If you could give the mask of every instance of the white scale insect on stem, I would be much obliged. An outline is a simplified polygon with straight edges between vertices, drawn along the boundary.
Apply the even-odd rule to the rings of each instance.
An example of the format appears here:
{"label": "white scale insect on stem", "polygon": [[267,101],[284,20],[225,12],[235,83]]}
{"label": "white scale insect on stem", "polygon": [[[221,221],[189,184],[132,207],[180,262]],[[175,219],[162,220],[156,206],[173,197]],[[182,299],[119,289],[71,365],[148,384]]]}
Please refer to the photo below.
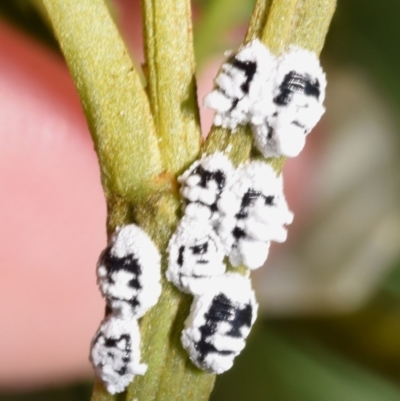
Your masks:
{"label": "white scale insect on stem", "polygon": [[226,273],[225,275],[209,279],[207,290],[203,294],[195,295],[190,314],[185,323],[181,338],[183,346],[187,351],[193,363],[200,368],[210,373],[221,374],[232,367],[234,358],[240,353],[245,346],[245,341],[256,318],[258,306],[249,278],[236,273]]}
{"label": "white scale insect on stem", "polygon": [[147,366],[140,363],[140,335],[137,319],[143,316],[150,308],[156,304],[161,293],[160,274],[161,257],[156,246],[144,231],[133,223],[116,229],[108,246],[100,256],[97,268],[97,279],[100,290],[107,302],[108,314],[100,326],[92,341],[90,359],[97,374],[101,379],[111,394],[122,392],[133,379],[135,375],[142,375],[146,372]]}
{"label": "white scale insect on stem", "polygon": [[325,97],[326,77],[315,54],[307,50],[295,47],[291,47],[279,57],[274,57],[260,41],[256,39],[244,46],[236,53],[232,55],[223,63],[215,81],[215,89],[204,98],[204,106],[215,110],[214,125],[229,128],[234,132],[238,125],[251,124],[256,146],[264,157],[277,157],[281,156],[294,157],[298,155],[304,147],[306,137],[320,119],[325,110],[323,103]]}

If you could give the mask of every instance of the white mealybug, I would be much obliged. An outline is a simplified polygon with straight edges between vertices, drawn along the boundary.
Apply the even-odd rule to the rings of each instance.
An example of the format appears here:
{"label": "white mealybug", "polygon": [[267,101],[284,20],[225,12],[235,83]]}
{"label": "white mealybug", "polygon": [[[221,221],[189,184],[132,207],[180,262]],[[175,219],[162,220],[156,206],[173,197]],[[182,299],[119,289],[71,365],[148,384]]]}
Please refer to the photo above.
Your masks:
{"label": "white mealybug", "polygon": [[325,97],[326,77],[315,54],[306,50],[294,47],[283,53],[278,60],[274,87],[272,95],[275,108],[274,112],[266,115],[262,123],[253,123],[252,128],[256,146],[265,157],[273,157],[282,156],[293,157],[299,155],[305,144],[305,137],[314,127],[320,119],[325,110],[323,103]]}
{"label": "white mealybug", "polygon": [[273,73],[275,69],[276,58],[269,51],[259,40],[255,39],[243,47],[236,53],[230,56],[226,62],[222,64],[220,71],[215,80],[215,87],[213,91],[205,97],[204,102],[205,107],[215,110],[214,125],[232,129],[233,131],[239,124],[256,123],[260,123],[265,116],[271,114],[274,108],[271,95],[273,88]]}
{"label": "white mealybug", "polygon": [[230,161],[226,155],[221,152],[216,152],[210,155],[205,155],[199,160],[193,163],[178,179],[181,184],[181,193],[187,203],[185,209],[185,216],[198,220],[214,220],[218,219],[218,214],[217,203],[221,194],[234,173],[234,169]]}
{"label": "white mealybug", "polygon": [[97,267],[97,279],[100,290],[105,298],[110,309],[114,312],[125,316],[138,318],[144,315],[146,311],[156,304],[161,293],[160,274],[160,255],[158,249],[146,233],[139,227],[134,224],[130,224],[117,229],[113,235],[109,245],[101,255]]}
{"label": "white mealybug", "polygon": [[166,274],[167,279],[173,283],[184,292],[195,293],[199,291],[197,288],[201,287],[204,279],[223,274],[226,268],[223,262],[224,255],[224,249],[219,238],[211,225],[207,222],[189,219],[185,216],[181,221],[176,231],[170,240],[168,248],[169,258],[168,268]]}
{"label": "white mealybug", "polygon": [[252,161],[238,168],[235,182],[223,194],[218,203],[218,207],[221,213],[221,218],[217,230],[232,265],[237,266],[243,264],[250,269],[255,269],[263,265],[268,255],[270,241],[284,242],[287,236],[287,232],[284,226],[291,223],[294,215],[289,210],[284,195],[282,177],[278,177],[270,165],[259,161]]}
{"label": "white mealybug", "polygon": [[256,318],[258,306],[251,285],[250,279],[235,273],[228,273],[222,276],[210,279],[207,291],[200,295],[195,295],[190,314],[185,323],[185,327],[182,333],[181,339],[183,346],[187,351],[192,362],[201,369],[211,373],[222,373],[232,367],[234,358],[238,355],[245,346],[245,341]]}
{"label": "white mealybug", "polygon": [[101,379],[105,385],[109,393],[113,394],[122,392],[131,381],[135,375],[144,375],[147,369],[147,365],[140,363],[140,335],[138,325],[135,319],[124,319],[112,314],[104,319],[93,339],[91,345],[90,359],[97,374]]}

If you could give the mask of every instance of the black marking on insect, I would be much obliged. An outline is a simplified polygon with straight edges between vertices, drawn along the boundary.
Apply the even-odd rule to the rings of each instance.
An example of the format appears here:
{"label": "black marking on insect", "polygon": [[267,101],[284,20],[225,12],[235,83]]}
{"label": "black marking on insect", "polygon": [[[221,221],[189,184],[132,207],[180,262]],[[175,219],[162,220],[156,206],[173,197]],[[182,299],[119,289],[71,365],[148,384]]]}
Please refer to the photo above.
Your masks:
{"label": "black marking on insect", "polygon": [[177,262],[179,266],[182,266],[184,261],[184,254],[185,246],[181,245],[183,246],[180,246],[179,250],[179,254]]}
{"label": "black marking on insect", "polygon": [[214,181],[216,182],[219,193],[222,191],[225,185],[226,181],[226,177],[223,171],[219,170],[214,171],[210,171],[205,169],[200,165],[193,170],[192,175],[199,175],[201,179],[199,185],[204,188],[208,188],[207,187],[210,181]]}
{"label": "black marking on insect", "polygon": [[[209,249],[209,241],[205,242],[205,243],[193,246],[188,246],[191,251],[193,255],[206,255]],[[183,244],[179,249],[178,258],[177,262],[179,266],[183,266],[184,262],[184,256],[185,248],[186,248]],[[197,259],[195,263],[198,264],[208,264],[210,260],[204,259]],[[195,277],[200,277],[202,276],[197,276],[193,274],[190,276]],[[185,276],[183,275],[181,274],[181,276]]]}
{"label": "black marking on insect", "polygon": [[[114,360],[116,357],[115,350],[123,353],[123,354],[120,360],[123,362],[122,367],[115,372],[122,376],[126,374],[128,366],[131,356],[131,339],[128,334],[124,334],[117,338],[109,338],[105,337],[102,333],[99,333],[94,340],[92,344],[96,344],[102,336],[104,339],[104,346],[107,350],[107,356]],[[102,363],[100,363],[96,366],[101,368],[105,365]],[[120,347],[121,342],[123,345],[123,341],[126,344],[122,347]]]}
{"label": "black marking on insect", "polygon": [[286,106],[290,103],[293,93],[299,93],[303,94],[307,96],[311,96],[315,97],[319,100],[320,92],[320,83],[318,79],[313,80],[308,74],[303,75],[298,73],[295,71],[290,71],[284,78],[282,82],[279,87],[280,93],[274,99],[274,103],[280,106]]}
{"label": "black marking on insect", "polygon": [[[188,241],[185,241],[185,245],[178,246],[182,242],[178,240],[177,249],[175,259],[178,269],[173,268],[178,271],[171,273],[178,278],[179,287],[186,288],[182,280],[187,279],[207,277],[210,274],[207,268],[217,257],[217,263],[219,263],[219,257],[223,257],[220,249],[222,245],[218,242],[218,238],[214,237],[211,232],[207,235],[202,232],[202,236],[197,238],[192,238]],[[198,265],[199,269],[197,274],[193,273]],[[204,274],[201,273],[202,269],[200,266],[205,266]]]}
{"label": "black marking on insect", "polygon": [[235,227],[232,232],[233,237],[237,240],[241,239],[246,237],[246,234],[244,230],[238,227]]}
{"label": "black marking on insect", "polygon": [[232,56],[228,61],[232,66],[239,70],[243,71],[246,77],[246,81],[241,84],[241,88],[244,93],[244,94],[248,94],[251,81],[252,81],[257,70],[257,63],[253,61],[242,61],[237,59],[236,56]]}
{"label": "black marking on insect", "polygon": [[272,126],[271,126],[267,123],[266,123],[268,131],[267,135],[267,139],[270,140],[272,139],[273,134],[274,130]]}
{"label": "black marking on insect", "polygon": [[198,254],[202,255],[206,253],[207,253],[208,249],[208,242],[205,242],[205,243],[198,245],[196,245],[189,248],[191,249],[193,254]]}
{"label": "black marking on insect", "polygon": [[305,135],[307,135],[309,131],[306,127],[296,120],[295,120],[290,123],[302,129],[303,130]]}
{"label": "black marking on insect", "polygon": [[114,283],[114,279],[112,277],[112,273],[118,272],[122,270],[130,273],[134,276],[129,282],[129,286],[137,290],[141,289],[142,287],[138,279],[142,273],[140,264],[135,256],[131,254],[121,258],[115,256],[110,252],[110,248],[107,248],[104,254],[103,259],[101,264],[104,265],[107,271],[107,278],[110,283]]}
{"label": "black marking on insect", "polygon": [[218,197],[217,199],[214,203],[210,204],[205,203],[201,201],[198,201],[192,202],[198,204],[202,206],[204,206],[210,209],[211,212],[214,213],[218,211],[218,207],[217,205]]}
{"label": "black marking on insect", "polygon": [[111,307],[106,303],[105,310],[105,315],[106,317],[112,314],[113,311]]}
{"label": "black marking on insect", "polygon": [[236,98],[232,98],[232,104],[229,110],[231,112],[236,108],[240,100],[241,99]]}
{"label": "black marking on insect", "polygon": [[226,184],[226,177],[225,173],[221,170],[211,171],[205,169],[200,165],[193,170],[192,175],[200,175],[200,181],[198,185],[203,188],[207,189],[210,182],[213,181],[217,184],[216,200],[211,204],[207,204],[201,201],[195,201],[195,203],[208,207],[213,213],[218,211],[217,203],[220,196]]}
{"label": "black marking on insect", "polygon": [[240,86],[241,91],[242,89],[243,95],[241,98],[229,96],[224,89],[220,85],[218,89],[226,98],[231,100],[231,106],[229,110],[231,112],[235,109],[240,101],[245,96],[249,93],[250,85],[252,81],[257,70],[257,63],[253,61],[243,61],[236,58],[236,54],[227,60],[227,63],[231,65],[232,69],[223,72],[234,81],[235,79],[235,74],[233,70],[234,69],[238,70],[243,72],[245,76],[245,80]]}
{"label": "black marking on insect", "polygon": [[133,308],[135,308],[140,305],[139,301],[137,300],[137,296],[133,296],[132,298],[128,300],[124,300],[117,297],[108,297],[107,300],[110,301],[121,301],[129,303]]}
{"label": "black marking on insect", "polygon": [[231,337],[239,338],[243,337],[241,331],[244,326],[250,328],[252,320],[252,307],[250,303],[241,308],[235,305],[225,294],[221,293],[214,297],[208,311],[204,316],[206,321],[205,324],[199,327],[199,331],[201,335],[201,339],[195,343],[195,347],[199,354],[198,361],[203,362],[209,353],[217,353],[223,355],[230,355],[236,352],[229,350],[217,350],[210,339],[215,334],[218,332],[219,323],[226,322],[230,324],[231,329],[223,335]]}
{"label": "black marking on insect", "polygon": [[[128,286],[138,291],[139,292],[142,288],[141,282],[138,280],[142,273],[142,270],[138,260],[133,254],[130,254],[121,258],[111,254],[111,247],[105,248],[102,258],[101,265],[105,267],[107,272],[107,281],[111,284],[115,284],[115,281],[112,275],[121,271],[125,271],[132,274],[132,278],[128,281]],[[138,294],[128,300],[124,300],[117,297],[107,296],[107,302],[112,304],[112,301],[124,301],[130,304],[134,308],[140,305],[139,301],[137,299]]]}
{"label": "black marking on insect", "polygon": [[250,188],[242,197],[241,206],[239,212],[234,216],[238,219],[244,219],[248,217],[248,208],[253,205],[256,200],[260,198],[263,198],[266,205],[268,205],[273,206],[275,197],[271,195],[270,196],[266,196],[264,195],[260,192]]}
{"label": "black marking on insect", "polygon": [[[231,112],[236,108],[238,104],[241,99],[240,99],[236,97],[231,97],[231,95],[227,94],[227,93],[224,89],[219,86],[218,89],[218,91],[222,93],[225,97],[231,100],[231,106],[229,110]],[[233,79],[232,74],[228,74],[227,72],[227,75]]]}

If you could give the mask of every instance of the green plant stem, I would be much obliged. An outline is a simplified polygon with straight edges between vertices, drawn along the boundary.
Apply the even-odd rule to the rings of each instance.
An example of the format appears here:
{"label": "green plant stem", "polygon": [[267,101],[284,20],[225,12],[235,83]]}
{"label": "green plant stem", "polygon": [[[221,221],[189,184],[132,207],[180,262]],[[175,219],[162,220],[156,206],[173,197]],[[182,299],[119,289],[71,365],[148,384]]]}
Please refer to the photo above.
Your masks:
{"label": "green plant stem", "polygon": [[292,45],[298,46],[314,52],[319,55],[322,49],[331,20],[336,7],[336,0],[286,0],[278,1],[276,0],[271,2],[267,23],[262,33],[261,39],[264,43],[274,53],[279,54],[289,46]]}
{"label": "green plant stem", "polygon": [[80,96],[83,107],[99,160],[103,187],[108,200],[116,197],[130,201],[143,198],[150,191],[157,187],[158,177],[162,171],[160,153],[147,97],[131,60],[105,5],[103,0],[44,0],[44,4],[49,15],[57,38],[59,42]]}
{"label": "green plant stem", "polygon": [[261,38],[263,30],[266,25],[266,22],[271,4],[272,0],[256,0],[256,1],[245,39],[245,43],[257,38]]}
{"label": "green plant stem", "polygon": [[[141,401],[178,401],[183,399],[188,401],[207,400],[213,386],[215,379],[214,375],[208,375],[196,368],[190,361],[180,342],[180,337],[186,317],[188,316],[191,302],[191,297],[180,292],[170,283],[166,281],[163,274],[162,284],[163,290],[159,302],[141,319],[141,344],[143,361],[148,364],[148,370],[145,376],[137,376],[122,399],[128,401],[136,398]],[[177,215],[180,205],[177,196],[164,194],[157,200],[150,199],[144,206],[136,209],[135,219],[154,239],[159,249],[163,250],[163,273],[167,267],[167,255],[165,250],[169,239],[177,223]],[[156,205],[152,210],[149,205]]]}
{"label": "green plant stem", "polygon": [[191,162],[196,158],[199,152],[201,138],[199,116],[196,94],[195,67],[192,32],[190,0],[142,0],[145,45],[146,67],[150,102],[156,125],[157,134],[160,141],[161,155],[166,170],[175,174],[182,171]]}
{"label": "green plant stem", "polygon": [[[214,376],[202,373],[189,362],[186,354],[182,349],[180,342],[180,335],[185,317],[188,315],[190,298],[177,293],[168,283],[164,283],[164,289],[162,297],[158,305],[142,320],[143,360],[149,363],[149,372],[143,377],[137,377],[129,388],[126,401],[131,400],[136,397],[141,401],[160,400],[164,401],[181,400],[206,400],[213,386]],[[237,133],[233,134],[221,128],[214,128],[211,139],[207,141],[202,152],[226,151],[236,165],[247,160],[252,152],[252,136],[248,127],[238,129]],[[288,37],[286,43],[303,44],[302,42],[290,42],[292,37],[302,37],[295,31],[311,29],[308,21],[312,20],[317,29],[324,29],[323,34],[311,36],[315,40],[307,45],[308,49],[321,48],[327,26],[322,27],[319,21],[326,21],[331,18],[333,9],[319,10],[317,22],[315,18],[312,5],[315,0],[305,0],[290,9],[288,16],[290,23],[286,30]],[[277,2],[284,10],[286,2],[274,1],[258,1],[256,7],[257,17],[253,17],[249,30],[248,39],[256,32],[259,34],[269,29],[269,24],[277,27],[276,19],[281,19],[281,13],[272,12],[274,5],[277,10]],[[269,161],[277,171],[281,171],[285,158],[269,159]],[[265,21],[268,14],[267,24],[259,21]],[[149,226],[150,232],[154,230]],[[330,5],[335,2],[330,0]]]}
{"label": "green plant stem", "polygon": [[[147,69],[148,89],[161,147],[163,151],[163,163],[169,174],[179,172],[196,158],[199,151],[200,135],[194,76],[194,63],[189,2],[185,1],[153,1],[143,0]],[[214,375],[206,375],[189,362],[188,356],[181,346],[180,335],[191,305],[191,297],[183,295],[163,278],[163,292],[158,303],[141,321],[141,344],[142,360],[149,365],[145,376],[137,376],[124,394],[114,398],[108,395],[101,383],[97,383],[94,392],[93,401],[115,399],[132,400],[136,398],[142,401],[207,400],[215,379]],[[136,205],[133,211],[133,219],[150,234],[163,254],[163,272],[167,266],[167,256],[165,251],[170,237],[176,226],[180,205],[177,187],[172,185],[169,192],[152,196],[143,205]],[[169,175],[173,184],[174,177]]]}
{"label": "green plant stem", "polygon": [[[145,16],[146,57],[148,65],[149,96],[152,107],[151,112],[148,99],[130,59],[102,0],[43,0],[79,92],[99,159],[103,185],[107,200],[109,234],[118,225],[136,222],[150,235],[163,254],[163,272],[167,264],[166,245],[178,221],[180,205],[175,175],[196,157],[199,144],[198,114],[195,102],[194,69],[188,1],[143,0]],[[136,398],[140,401],[207,401],[216,376],[206,374],[192,365],[180,343],[180,335],[192,298],[179,292],[163,278],[163,291],[159,302],[141,321],[142,361],[148,364],[148,371],[143,377],[137,376],[125,392],[114,396],[110,395],[98,379],[95,383],[92,401],[131,400]],[[265,43],[273,43],[274,51],[279,52],[288,44],[301,45],[315,51],[322,48],[324,38],[334,7],[335,0],[258,0],[256,5],[257,15],[252,18],[247,40],[262,31]],[[234,134],[220,128],[214,128],[204,147],[203,152],[226,151],[236,165],[247,160],[252,152],[252,137],[248,127],[242,127]],[[276,169],[281,170],[283,158],[272,160]],[[283,32],[286,36],[275,45],[274,38]],[[157,133],[154,127],[153,118],[156,122]],[[182,149],[187,143],[189,150]],[[265,30],[261,29],[266,19]]]}

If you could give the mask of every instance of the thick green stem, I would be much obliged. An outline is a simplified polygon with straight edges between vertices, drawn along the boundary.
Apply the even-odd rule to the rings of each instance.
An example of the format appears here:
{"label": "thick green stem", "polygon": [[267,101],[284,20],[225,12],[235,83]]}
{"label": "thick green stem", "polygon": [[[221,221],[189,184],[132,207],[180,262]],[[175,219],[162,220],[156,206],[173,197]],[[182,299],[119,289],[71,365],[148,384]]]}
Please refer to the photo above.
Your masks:
{"label": "thick green stem", "polygon": [[190,0],[142,0],[145,46],[149,97],[162,152],[161,156],[166,170],[175,174],[182,171],[188,164],[196,158],[199,152],[201,139],[199,117],[196,93],[195,68],[192,32]]}
{"label": "thick green stem", "polygon": [[257,38],[260,38],[265,27],[271,4],[272,0],[256,0],[256,1],[252,15],[246,35],[245,39],[245,43]]}
{"label": "thick green stem", "polygon": [[[118,225],[135,222],[147,231],[163,254],[163,272],[167,265],[166,245],[178,221],[180,205],[175,176],[196,157],[199,150],[199,134],[198,113],[195,98],[194,68],[189,0],[143,0],[146,49],[148,90],[151,106],[130,59],[102,0],[43,0],[78,89],[99,158],[103,184],[108,203],[108,228],[110,233]],[[149,401],[207,401],[216,376],[205,374],[191,364],[180,343],[180,335],[192,298],[179,292],[163,278],[163,291],[159,302],[141,321],[142,361],[148,364],[148,371],[143,377],[137,376],[125,392],[111,397],[100,381],[96,380],[92,401],[130,400]],[[246,41],[258,36],[278,54],[288,45],[295,44],[319,52],[322,47],[327,28],[335,6],[335,0],[258,0]],[[252,137],[248,127],[240,127],[235,134],[220,128],[213,128],[202,152],[226,151],[236,165],[247,160],[253,152]],[[282,169],[283,158],[271,160],[277,170]]]}
{"label": "thick green stem", "polygon": [[267,23],[262,33],[261,39],[270,49],[273,53],[279,54],[289,46],[292,45],[298,46],[312,51],[319,55],[322,49],[331,20],[336,7],[336,0],[284,0],[278,1],[276,0],[271,2]]}
{"label": "thick green stem", "polygon": [[[181,171],[198,156],[200,145],[200,131],[194,75],[195,68],[192,43],[190,5],[187,0],[143,0],[147,68],[148,90],[161,148],[163,161],[171,183],[174,183],[174,175]],[[141,321],[141,339],[142,359],[149,366],[146,375],[136,377],[125,393],[117,399],[148,401],[207,400],[216,378],[212,375],[207,375],[192,365],[180,342],[180,336],[185,319],[189,312],[192,297],[183,295],[163,278],[163,293],[158,303]],[[172,186],[169,192],[161,196],[155,195],[133,209],[133,219],[150,234],[163,254],[163,273],[167,265],[167,255],[165,250],[171,235],[176,226],[180,205],[176,186]],[[104,400],[105,392],[99,384],[92,400]]]}
{"label": "thick green stem", "polygon": [[162,171],[161,159],[150,110],[148,100],[131,60],[105,5],[103,0],[43,0],[49,16],[79,93],[99,160],[103,185],[107,198],[115,195],[129,200],[140,199],[156,186],[155,180]]}
{"label": "thick green stem", "polygon": [[[180,292],[163,278],[163,292],[158,303],[141,321],[142,360],[148,364],[148,372],[142,377],[136,377],[128,389],[125,400],[129,401],[136,398],[141,401],[178,401],[183,399],[188,401],[207,400],[213,386],[215,377],[207,374],[198,369],[190,362],[187,354],[183,349],[180,341],[180,337],[185,320],[189,312],[191,301],[191,297]],[[167,267],[167,255],[165,251],[170,237],[177,224],[177,212],[181,206],[176,195],[165,196],[152,200],[142,207],[136,209],[135,220],[147,231],[151,233],[159,248],[163,250],[163,273]],[[154,209],[149,208],[149,203],[155,205]]]}
{"label": "thick green stem", "polygon": [[[136,397],[141,401],[160,400],[164,401],[181,400],[206,400],[213,385],[214,377],[201,372],[190,363],[180,343],[180,335],[185,318],[188,314],[190,298],[177,293],[168,283],[164,283],[164,291],[159,304],[142,320],[143,360],[149,363],[149,372],[143,377],[136,378],[133,385],[129,388],[126,401],[131,400]],[[318,9],[319,14],[316,20],[313,10],[315,0],[305,0],[296,4],[285,17],[289,21],[284,29],[287,36],[285,40],[286,45],[293,43],[314,50],[322,47],[327,28],[326,21],[331,18],[334,7],[327,7],[335,1],[330,0],[325,9]],[[220,128],[214,128],[212,136],[203,148],[203,152],[211,153],[217,150],[226,151],[236,165],[247,160],[253,151],[252,144],[252,136],[248,127],[243,127],[234,134]],[[282,10],[276,15],[276,10],[285,9],[285,1],[260,1],[256,5],[256,16],[252,18],[247,39],[254,37],[255,33],[264,35],[268,31],[270,25],[278,26],[276,19],[281,20]],[[304,44],[298,38],[307,37],[297,34],[297,29],[301,32],[310,28],[310,19],[316,28],[323,30],[323,34],[317,34],[309,35],[315,40]],[[284,158],[268,160],[278,172],[282,170]],[[150,227],[148,231],[152,232],[154,228]],[[161,246],[163,250],[166,243]]]}

